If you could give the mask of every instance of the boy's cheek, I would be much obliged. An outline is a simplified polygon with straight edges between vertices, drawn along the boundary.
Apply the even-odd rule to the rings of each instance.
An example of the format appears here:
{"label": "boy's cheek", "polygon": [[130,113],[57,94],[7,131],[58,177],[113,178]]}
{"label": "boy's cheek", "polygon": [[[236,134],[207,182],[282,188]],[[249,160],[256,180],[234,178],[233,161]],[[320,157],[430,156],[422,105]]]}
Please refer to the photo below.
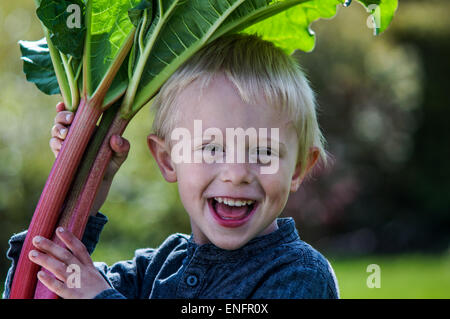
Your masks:
{"label": "boy's cheek", "polygon": [[280,170],[276,173],[272,174],[260,175],[260,180],[267,196],[272,197],[272,199],[280,199],[285,200],[289,195],[291,187],[292,176],[285,170]]}
{"label": "boy's cheek", "polygon": [[188,183],[190,184],[197,185],[198,188],[203,183],[207,183],[216,177],[221,164],[194,163],[183,163],[178,165],[177,166],[177,174],[178,182]]}
{"label": "boy's cheek", "polygon": [[209,185],[208,177],[210,174],[207,169],[206,169],[199,164],[178,164],[177,167],[177,179],[179,194],[182,201],[186,204],[191,205],[193,201],[197,199],[203,195],[204,189],[206,187]]}

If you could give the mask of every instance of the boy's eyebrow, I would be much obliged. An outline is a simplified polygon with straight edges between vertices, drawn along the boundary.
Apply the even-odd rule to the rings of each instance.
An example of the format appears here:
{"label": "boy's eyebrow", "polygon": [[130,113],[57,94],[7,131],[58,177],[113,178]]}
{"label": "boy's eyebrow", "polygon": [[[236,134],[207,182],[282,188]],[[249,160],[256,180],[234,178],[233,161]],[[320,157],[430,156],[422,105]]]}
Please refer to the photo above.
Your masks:
{"label": "boy's eyebrow", "polygon": [[[199,137],[195,137],[194,135],[191,140],[193,143],[193,145],[200,144],[204,142],[215,140],[216,140],[215,136],[210,136],[207,138],[203,137],[205,136]],[[226,140],[224,139],[223,139],[224,141]]]}
{"label": "boy's eyebrow", "polygon": [[[264,145],[269,147],[273,147],[274,144],[278,144],[279,148],[279,150],[283,153],[287,151],[287,148],[285,144],[281,142],[277,139],[273,139],[269,138],[259,139],[261,145],[261,141],[265,141]],[[206,137],[198,138],[193,137],[192,139],[193,145],[200,144],[204,142],[208,142],[210,141],[217,140],[216,139],[214,135]],[[223,144],[226,144],[226,138],[223,138]]]}

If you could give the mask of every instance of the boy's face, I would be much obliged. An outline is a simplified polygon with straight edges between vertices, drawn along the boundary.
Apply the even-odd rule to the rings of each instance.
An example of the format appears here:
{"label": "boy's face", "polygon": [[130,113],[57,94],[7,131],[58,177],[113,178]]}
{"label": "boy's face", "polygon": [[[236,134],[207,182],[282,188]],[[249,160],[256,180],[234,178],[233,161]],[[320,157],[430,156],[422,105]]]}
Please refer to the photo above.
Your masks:
{"label": "boy's face", "polygon": [[[231,82],[222,75],[217,75],[200,97],[198,83],[194,81],[178,98],[178,109],[181,115],[176,128],[187,128],[192,138],[191,149],[192,159],[190,163],[173,161],[170,149],[163,150],[163,143],[154,135],[149,135],[149,146],[166,180],[172,182],[177,181],[181,200],[190,218],[194,239],[198,244],[211,243],[223,249],[237,249],[255,237],[269,233],[277,229],[276,219],[284,208],[290,191],[296,191],[302,180],[299,172],[301,163],[296,163],[298,145],[298,141],[293,122],[265,102],[263,97],[251,104],[244,102]],[[257,129],[267,128],[267,145],[272,148],[272,153],[278,154],[278,169],[270,174],[261,174],[261,167],[271,165],[251,162],[248,155],[255,152],[249,146],[253,147],[247,137],[245,144],[246,154],[244,162],[237,160],[236,154],[230,164],[225,159],[220,163],[194,162],[194,155],[203,153],[212,148],[201,148],[211,142],[216,146],[214,158],[223,157],[231,145],[226,145],[227,128]],[[200,120],[203,132],[209,128],[221,130],[223,137],[222,143],[213,137],[209,139],[195,139],[194,120]],[[271,141],[271,128],[278,128],[278,143]],[[224,199],[242,200],[238,203],[224,204]],[[318,154],[313,154],[314,160],[307,165],[312,166]],[[241,202],[245,200],[254,202],[245,205]],[[237,153],[238,144],[233,147]]]}

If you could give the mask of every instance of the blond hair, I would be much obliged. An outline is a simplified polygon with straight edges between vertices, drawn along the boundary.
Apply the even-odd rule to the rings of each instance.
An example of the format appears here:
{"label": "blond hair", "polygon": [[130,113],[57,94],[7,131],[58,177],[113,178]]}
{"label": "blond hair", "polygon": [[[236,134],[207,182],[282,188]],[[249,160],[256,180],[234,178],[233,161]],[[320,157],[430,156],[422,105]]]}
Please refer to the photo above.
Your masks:
{"label": "blond hair", "polygon": [[[156,111],[152,128],[154,134],[167,141],[176,125],[180,113],[177,109],[176,99],[180,92],[197,79],[202,81],[201,88],[206,87],[213,77],[220,73],[225,75],[236,87],[240,96],[244,102],[256,101],[262,92],[267,103],[272,106],[278,108],[280,112],[285,112],[294,122],[299,142],[297,160],[307,164],[310,149],[315,146],[319,151],[321,162],[326,163],[326,153],[324,147],[324,139],[317,121],[315,95],[298,62],[271,42],[263,40],[259,35],[239,34],[232,34],[223,36],[206,45],[176,70],[161,88],[153,102],[152,108]],[[307,165],[301,165],[303,173]]]}

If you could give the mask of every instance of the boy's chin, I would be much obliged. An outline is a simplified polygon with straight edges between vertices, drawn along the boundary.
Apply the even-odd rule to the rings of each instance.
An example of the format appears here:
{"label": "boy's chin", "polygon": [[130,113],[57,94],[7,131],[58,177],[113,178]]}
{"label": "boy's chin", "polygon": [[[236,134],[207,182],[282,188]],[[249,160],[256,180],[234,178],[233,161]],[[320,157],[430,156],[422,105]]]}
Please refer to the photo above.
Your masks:
{"label": "boy's chin", "polygon": [[251,238],[248,239],[244,238],[236,238],[236,236],[225,236],[221,238],[211,238],[210,241],[212,243],[217,247],[226,250],[236,250],[242,247],[247,244],[250,240]]}
{"label": "boy's chin", "polygon": [[246,245],[250,241],[254,238],[260,236],[265,235],[274,231],[278,228],[275,219],[275,221],[270,224],[266,227],[263,227],[263,230],[253,227],[242,232],[223,232],[217,231],[209,234],[205,234],[209,242],[222,249],[227,250],[236,250]]}
{"label": "boy's chin", "polygon": [[244,241],[246,242],[235,242],[237,243],[222,242],[214,243],[214,245],[222,249],[227,250],[236,250],[244,246],[248,241]]}

